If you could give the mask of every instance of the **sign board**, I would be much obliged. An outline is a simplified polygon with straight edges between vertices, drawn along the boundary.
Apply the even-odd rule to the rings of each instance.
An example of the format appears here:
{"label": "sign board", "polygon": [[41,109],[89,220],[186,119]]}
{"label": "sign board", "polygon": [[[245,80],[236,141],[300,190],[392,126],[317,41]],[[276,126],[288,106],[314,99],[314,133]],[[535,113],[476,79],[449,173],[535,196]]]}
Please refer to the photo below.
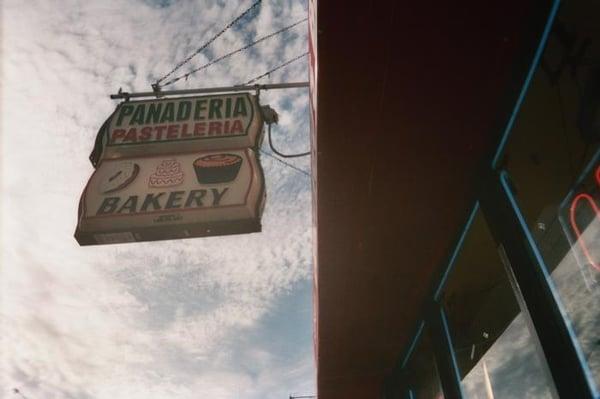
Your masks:
{"label": "sign board", "polygon": [[263,122],[256,97],[246,93],[212,96],[173,98],[121,103],[101,129],[91,159],[96,168],[84,190],[80,201],[75,239],[82,245],[105,244],[246,233],[262,231],[260,221],[265,200],[264,177],[256,151],[262,138]]}
{"label": "sign board", "polygon": [[247,93],[237,93],[224,95],[195,97],[173,98],[154,100],[122,102],[107,123],[103,138],[103,158],[118,158],[124,156],[148,155],[189,150],[205,150],[252,147],[257,145],[262,132],[263,123],[256,97]]}
{"label": "sign board", "polygon": [[84,191],[79,210],[79,225],[75,235],[81,245],[168,239],[260,231],[260,217],[265,198],[263,175],[254,150],[248,148],[239,150],[199,152],[143,157],[108,159],[101,162],[89,181]]}

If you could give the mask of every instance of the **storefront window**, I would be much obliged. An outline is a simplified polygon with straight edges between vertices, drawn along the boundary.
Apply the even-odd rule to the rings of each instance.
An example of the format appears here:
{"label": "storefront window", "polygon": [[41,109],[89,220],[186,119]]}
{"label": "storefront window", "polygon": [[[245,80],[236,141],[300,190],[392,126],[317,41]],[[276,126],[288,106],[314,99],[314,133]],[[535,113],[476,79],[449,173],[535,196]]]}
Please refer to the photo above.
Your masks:
{"label": "storefront window", "polygon": [[464,397],[476,399],[529,398],[555,398],[553,384],[535,335],[530,329],[527,317],[520,308],[516,293],[511,285],[505,266],[502,262],[496,245],[482,215],[478,213],[475,217],[442,295],[442,301],[447,317],[460,376]]}
{"label": "storefront window", "polygon": [[411,397],[415,399],[443,399],[444,397],[442,390],[436,361],[435,360],[427,327],[421,333],[418,344],[408,363],[407,372],[407,379],[409,386]]}
{"label": "storefront window", "polygon": [[515,197],[551,276],[578,340],[591,379],[600,385],[600,162],[600,31],[598,21],[600,7],[597,2],[577,0],[564,3],[558,15],[540,66],[533,80],[512,132],[501,166],[508,171],[505,181]]}

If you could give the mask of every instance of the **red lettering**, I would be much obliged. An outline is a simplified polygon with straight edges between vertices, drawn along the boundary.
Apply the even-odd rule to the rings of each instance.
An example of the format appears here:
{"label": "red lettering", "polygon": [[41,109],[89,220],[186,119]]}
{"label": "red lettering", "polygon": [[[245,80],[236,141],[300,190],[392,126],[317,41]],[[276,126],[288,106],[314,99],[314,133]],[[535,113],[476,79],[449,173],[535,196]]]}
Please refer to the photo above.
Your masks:
{"label": "red lettering", "polygon": [[188,129],[188,123],[181,125],[181,137],[183,138],[187,137],[191,137],[192,135],[187,131]]}
{"label": "red lettering", "polygon": [[222,126],[221,122],[217,121],[213,121],[215,122],[209,122],[209,124],[208,135],[211,136],[216,134],[217,135],[221,135],[222,133]]}
{"label": "red lettering", "polygon": [[145,127],[141,129],[141,130],[139,139],[144,141],[150,139],[151,135],[152,129],[151,127]]}
{"label": "red lettering", "polygon": [[244,132],[242,123],[240,120],[236,120],[233,122],[233,126],[231,128],[230,134],[241,134]]}
{"label": "red lettering", "polygon": [[167,131],[167,138],[170,139],[176,139],[178,135],[179,125],[169,125]]}
{"label": "red lettering", "polygon": [[155,127],[156,133],[156,139],[157,141],[162,139],[162,135],[165,130],[166,128],[167,130],[167,126],[163,125],[160,125]]}
{"label": "red lettering", "polygon": [[137,142],[137,128],[130,128],[125,137],[123,141],[128,141]]}
{"label": "red lettering", "polygon": [[195,123],[194,126],[194,136],[204,136],[205,134],[206,124],[205,122],[201,122],[199,123]]}
{"label": "red lettering", "polygon": [[111,141],[111,143],[113,143],[118,139],[122,139],[125,135],[126,131],[123,129],[115,129],[112,134]]}
{"label": "red lettering", "polygon": [[225,121],[224,123],[223,130],[223,134],[226,135],[230,133],[230,129],[229,131],[230,125],[230,121]]}

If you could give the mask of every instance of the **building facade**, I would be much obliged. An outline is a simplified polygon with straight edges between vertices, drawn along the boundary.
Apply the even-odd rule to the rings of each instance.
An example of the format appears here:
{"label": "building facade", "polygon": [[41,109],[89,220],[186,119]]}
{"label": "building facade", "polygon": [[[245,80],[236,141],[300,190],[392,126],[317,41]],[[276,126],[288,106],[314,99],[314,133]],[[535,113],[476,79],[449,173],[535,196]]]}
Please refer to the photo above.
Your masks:
{"label": "building facade", "polygon": [[313,136],[314,145],[316,236],[316,330],[319,398],[600,398],[600,4],[589,0],[568,1],[496,2],[481,4],[469,1],[436,7],[391,2],[342,6],[318,1],[312,8],[314,56],[318,65]]}

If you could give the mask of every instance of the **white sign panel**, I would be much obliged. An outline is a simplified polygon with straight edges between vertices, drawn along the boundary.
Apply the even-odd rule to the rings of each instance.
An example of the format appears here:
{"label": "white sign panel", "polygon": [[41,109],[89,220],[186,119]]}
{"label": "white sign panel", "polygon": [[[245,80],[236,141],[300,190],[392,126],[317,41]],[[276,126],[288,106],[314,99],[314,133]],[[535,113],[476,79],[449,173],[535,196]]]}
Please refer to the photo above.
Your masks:
{"label": "white sign panel", "polygon": [[172,98],[156,100],[122,102],[111,118],[103,138],[104,147],[102,158],[119,158],[125,156],[138,156],[182,151],[256,147],[260,138],[263,124],[256,97],[247,93],[195,97]]}
{"label": "white sign panel", "polygon": [[79,222],[75,237],[82,245],[192,237],[212,235],[245,233],[260,231],[260,218],[265,199],[263,173],[253,149],[248,148],[238,149],[165,154],[148,157],[131,157],[102,160],[86,186],[80,203]]}

